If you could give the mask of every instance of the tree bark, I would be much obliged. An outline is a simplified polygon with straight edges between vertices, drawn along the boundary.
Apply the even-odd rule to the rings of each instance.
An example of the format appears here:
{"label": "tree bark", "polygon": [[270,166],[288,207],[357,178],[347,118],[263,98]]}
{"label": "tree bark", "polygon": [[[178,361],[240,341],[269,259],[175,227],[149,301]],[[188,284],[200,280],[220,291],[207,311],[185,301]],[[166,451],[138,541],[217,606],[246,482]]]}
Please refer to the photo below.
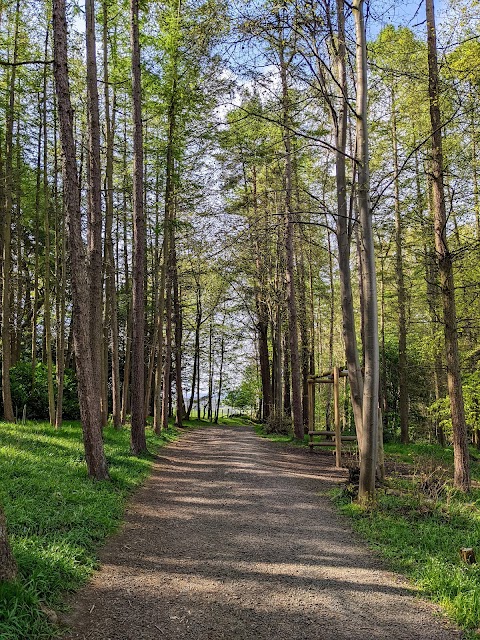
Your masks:
{"label": "tree bark", "polygon": [[17,575],[17,568],[16,563],[11,551],[8,539],[6,519],[2,508],[0,506],[0,583],[14,580]]}
{"label": "tree bark", "polygon": [[56,279],[58,288],[57,293],[57,335],[56,358],[57,394],[55,426],[58,430],[62,425],[63,419],[63,404],[64,384],[65,362],[65,327],[66,305],[67,256],[66,245],[65,215],[63,203],[59,204],[58,191],[58,142],[57,119],[57,109],[55,104],[54,113],[54,196],[55,210],[59,212],[57,216],[56,261]]}
{"label": "tree bark", "polygon": [[[52,345],[50,289],[51,289],[50,264],[50,198],[48,180],[48,150],[47,127],[47,67],[45,64],[43,72],[43,101],[42,112],[43,134],[43,195],[44,217],[45,247],[44,297],[44,323],[47,369],[47,378],[49,417],[50,424],[55,425],[56,421],[55,394],[54,395],[53,372]],[[49,31],[47,27],[45,42],[44,53],[45,58],[47,60]]]}
{"label": "tree bark", "polygon": [[295,439],[304,439],[304,430],[302,404],[301,373],[300,362],[295,277],[294,221],[292,206],[292,156],[290,124],[290,100],[288,91],[287,64],[284,54],[283,44],[279,48],[280,70],[282,89],[283,142],[285,151],[285,230],[286,276],[290,365],[292,397],[292,414]]}
{"label": "tree bark", "polygon": [[182,312],[179,292],[177,260],[176,255],[175,238],[172,233],[172,247],[173,303],[173,311],[175,330],[174,334],[175,338],[175,376],[176,398],[176,415],[175,426],[181,428],[183,419],[184,409],[184,403],[182,381],[182,336],[183,332],[182,319]]}
{"label": "tree bark", "polygon": [[[89,273],[90,333],[93,383],[99,391],[100,400],[102,404],[101,382],[102,350],[103,341],[102,296],[102,223],[101,188],[100,132],[99,97],[98,93],[97,54],[95,28],[95,0],[85,0],[86,41],[87,99],[88,166],[88,214],[87,237],[87,262]],[[101,412],[105,409],[101,406]]]}
{"label": "tree bark", "polygon": [[365,368],[362,404],[362,435],[360,447],[361,456],[360,465],[359,500],[368,500],[374,498],[375,488],[375,479],[378,444],[378,413],[379,367],[378,322],[376,280],[372,216],[369,204],[369,160],[367,114],[367,66],[366,39],[363,10],[363,0],[354,0],[353,4],[356,38],[356,85],[357,89],[356,112],[356,138],[358,181],[357,197],[361,238],[361,255],[363,271],[363,289],[365,305],[364,325],[365,339],[364,346]]}
{"label": "tree bark", "polygon": [[454,459],[454,486],[465,492],[470,490],[470,467],[459,357],[456,307],[452,255],[448,249],[446,205],[445,201],[442,138],[442,125],[439,101],[440,97],[434,7],[433,0],[426,0],[427,35],[429,78],[430,117],[432,132],[432,156],[431,160],[432,182],[432,201],[433,205],[435,245],[443,310],[444,334],[447,369],[447,379],[450,402],[453,433]]}
{"label": "tree bark", "polygon": [[220,357],[219,374],[218,387],[217,398],[213,423],[218,425],[219,416],[219,412],[221,401],[221,396],[223,388],[223,373],[225,353],[225,337],[222,332],[220,351]]}
{"label": "tree bark", "polygon": [[406,314],[406,296],[403,259],[403,225],[400,204],[400,195],[397,134],[395,94],[392,89],[392,116],[391,120],[392,132],[392,145],[394,169],[395,226],[396,270],[397,285],[399,358],[398,368],[399,384],[399,410],[401,442],[406,445],[409,441],[409,403],[407,377],[407,337]]}
{"label": "tree bark", "polygon": [[105,184],[106,190],[105,200],[106,208],[105,235],[106,289],[106,304],[108,312],[110,339],[112,394],[112,417],[114,429],[120,429],[121,423],[120,378],[119,355],[119,339],[117,295],[115,276],[116,267],[112,233],[114,210],[113,158],[114,152],[115,120],[115,92],[113,98],[113,108],[110,107],[110,94],[108,57],[108,3],[104,0],[103,5],[103,60],[104,98],[105,102],[106,158]]}
{"label": "tree bark", "polygon": [[[2,394],[5,420],[12,423],[15,419],[11,396],[10,373],[12,351],[11,338],[11,271],[12,265],[11,242],[12,209],[13,173],[13,135],[16,77],[16,65],[10,70],[8,103],[5,127],[5,140],[6,144],[5,157],[5,216],[3,234],[3,277],[2,300],[2,326],[1,330],[2,344]],[[18,55],[19,7],[19,0],[17,0],[16,10],[13,59],[15,65]]]}
{"label": "tree bark", "polygon": [[63,152],[64,198],[69,236],[69,250],[71,265],[73,311],[74,322],[73,327],[78,387],[86,460],[89,475],[98,480],[108,478],[108,470],[103,447],[100,408],[100,388],[94,383],[98,378],[93,369],[90,311],[91,295],[89,284],[89,273],[86,268],[86,259],[82,233],[79,185],[73,131],[73,111],[71,103],[67,59],[67,27],[65,11],[65,0],[53,0],[54,66],[55,85],[57,97],[61,144]]}
{"label": "tree bark", "polygon": [[353,412],[358,441],[360,445],[362,439],[363,391],[363,379],[358,350],[353,301],[350,259],[351,225],[347,196],[346,163],[345,158],[347,139],[347,90],[344,4],[344,0],[337,0],[338,33],[335,70],[338,90],[337,97],[339,105],[335,131],[336,137],[336,152],[335,156],[336,172],[337,212],[336,228],[340,285],[340,298],[342,313],[342,325]]}
{"label": "tree bark", "polygon": [[145,392],[145,351],[144,346],[145,324],[145,289],[144,285],[146,260],[145,255],[146,244],[145,219],[143,196],[143,134],[142,130],[140,49],[139,36],[139,0],[131,0],[130,5],[131,44],[132,52],[132,94],[133,112],[132,116],[134,129],[133,140],[133,209],[134,213],[133,236],[132,311],[133,328],[132,339],[132,398],[131,443],[132,452],[137,455],[147,451],[145,431],[145,416],[144,412]]}
{"label": "tree bark", "polygon": [[[196,309],[195,328],[194,351],[194,357],[191,389],[191,393],[186,414],[186,419],[189,420],[191,412],[193,408],[197,379],[199,372],[200,350],[200,333],[202,321],[201,289],[199,281],[197,282],[196,295]],[[200,415],[198,415],[198,419],[200,419]]]}

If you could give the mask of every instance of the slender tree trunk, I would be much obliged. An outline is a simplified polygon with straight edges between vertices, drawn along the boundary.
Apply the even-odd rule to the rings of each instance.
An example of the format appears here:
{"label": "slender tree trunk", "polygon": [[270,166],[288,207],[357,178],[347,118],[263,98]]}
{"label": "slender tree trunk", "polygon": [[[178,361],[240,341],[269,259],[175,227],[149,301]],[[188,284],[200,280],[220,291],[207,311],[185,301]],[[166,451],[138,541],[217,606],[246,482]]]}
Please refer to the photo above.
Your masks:
{"label": "slender tree trunk", "polygon": [[19,4],[17,0],[16,9],[13,61],[14,65],[10,70],[8,104],[5,127],[6,131],[5,140],[6,144],[5,153],[5,216],[3,234],[3,278],[2,301],[2,326],[1,330],[2,344],[2,393],[4,412],[4,419],[9,422],[13,422],[15,418],[12,403],[10,379],[11,355],[11,282],[12,257],[11,248],[12,203],[13,179],[13,134],[16,76],[16,63],[18,54]]}
{"label": "slender tree trunk", "polygon": [[131,446],[133,453],[137,455],[146,451],[145,420],[144,410],[145,394],[145,352],[144,345],[145,323],[145,289],[144,285],[146,260],[145,255],[146,238],[145,231],[145,215],[143,203],[143,135],[142,130],[140,49],[139,36],[139,0],[131,0],[130,6],[131,14],[132,84],[133,119],[134,128],[133,143],[134,147],[133,154],[134,159],[133,172],[133,208],[134,214],[133,237],[134,246],[132,284],[132,317],[133,321],[132,356],[132,409],[131,432]]}
{"label": "slender tree trunk", "polygon": [[397,133],[395,95],[392,90],[392,144],[394,171],[395,220],[396,273],[397,285],[398,319],[399,354],[398,374],[399,378],[399,410],[401,442],[407,444],[409,440],[409,426],[408,422],[409,404],[407,377],[407,337],[406,314],[406,295],[404,277],[403,252],[403,225],[400,206],[400,194]]}
{"label": "slender tree trunk", "polygon": [[[173,257],[175,206],[175,173],[174,156],[176,133],[176,116],[177,82],[174,74],[172,84],[168,114],[168,133],[166,167],[165,200],[164,235],[162,252],[163,258],[159,289],[159,346],[157,358],[154,423],[156,431],[168,428],[170,385],[172,333],[172,299]],[[165,362],[163,363],[163,321],[164,312],[166,316],[165,339]],[[162,395],[160,398],[160,389],[162,377],[162,364],[163,366],[163,388]]]}
{"label": "slender tree trunk", "polygon": [[[191,392],[188,406],[185,419],[190,420],[190,415],[193,407],[195,392],[199,370],[200,348],[200,333],[202,321],[201,289],[199,283],[197,283],[196,296],[196,314],[195,329],[194,352],[194,357],[192,379]],[[201,418],[199,414],[197,418]]]}
{"label": "slender tree trunk", "polygon": [[[52,425],[56,425],[56,414],[53,375],[52,342],[51,321],[51,310],[50,287],[51,282],[50,273],[50,200],[48,180],[48,150],[47,127],[47,66],[45,64],[43,74],[43,106],[42,110],[43,132],[43,195],[44,217],[45,247],[44,299],[44,324],[47,366],[47,380],[49,412],[49,420]],[[48,44],[49,30],[47,29],[45,41],[44,54],[46,60],[48,56]]]}
{"label": "slender tree trunk", "polygon": [[56,354],[57,396],[55,426],[58,429],[62,426],[63,414],[64,375],[65,369],[65,328],[66,306],[66,282],[67,276],[65,215],[63,201],[59,203],[58,190],[58,152],[57,111],[55,104],[54,115],[54,196],[55,210],[61,212],[57,216],[57,230],[56,247],[57,257],[56,261],[57,267],[57,285],[58,289],[57,296],[57,343]]}
{"label": "slender tree trunk", "polygon": [[[35,235],[34,239],[35,245],[34,272],[34,297],[33,302],[32,325],[31,362],[32,368],[32,385],[35,381],[37,353],[37,331],[39,297],[39,260],[40,228],[40,200],[41,178],[42,142],[43,125],[42,114],[42,108],[39,96],[38,106],[39,114],[38,141],[37,148],[36,190],[35,193],[35,215],[34,219],[35,229]],[[1,175],[3,179],[3,169]]]}
{"label": "slender tree trunk", "polygon": [[132,339],[132,309],[131,300],[130,273],[128,255],[127,211],[127,173],[128,169],[127,162],[127,130],[125,121],[123,140],[123,222],[123,265],[125,277],[125,291],[127,302],[126,324],[125,331],[126,336],[125,345],[125,357],[123,377],[122,396],[121,421],[122,425],[126,423],[126,418],[130,408],[130,386]]}
{"label": "slender tree trunk", "polygon": [[168,420],[170,413],[171,377],[172,343],[172,279],[171,250],[170,248],[167,267],[166,282],[166,292],[165,305],[166,317],[165,340],[165,348],[164,346],[165,360],[163,370],[163,383],[161,413],[161,419],[162,429],[168,429]]}
{"label": "slender tree trunk", "polygon": [[292,413],[291,375],[291,368],[290,349],[287,332],[284,332],[282,336],[283,343],[281,352],[283,356],[283,410],[286,417],[291,417]]}
{"label": "slender tree trunk", "polygon": [[175,330],[175,375],[176,397],[176,418],[175,425],[180,428],[183,426],[182,424],[184,409],[184,405],[182,381],[182,335],[183,331],[182,322],[182,312],[179,293],[178,278],[178,272],[175,243],[175,237],[172,233],[172,248],[173,302],[173,311]]}
{"label": "slender tree trunk", "polygon": [[253,191],[252,195],[254,216],[253,230],[255,247],[255,261],[256,269],[254,289],[255,289],[255,300],[257,319],[257,327],[258,349],[262,390],[263,421],[268,420],[272,407],[272,389],[270,373],[269,353],[268,344],[268,307],[265,298],[265,287],[261,285],[265,277],[263,260],[258,228],[259,213],[258,208],[257,185],[257,178],[256,167],[253,165],[252,174],[252,183]]}
{"label": "slender tree trunk", "polygon": [[17,575],[17,568],[15,560],[12,554],[8,540],[6,521],[3,510],[0,506],[0,583],[14,580]]}
{"label": "slender tree trunk", "polygon": [[364,295],[365,305],[364,328],[365,334],[364,350],[365,354],[365,370],[362,406],[363,410],[359,490],[359,500],[367,500],[373,498],[375,491],[375,479],[378,444],[378,411],[379,365],[378,322],[376,280],[372,218],[369,203],[369,160],[367,114],[367,68],[366,39],[363,10],[363,0],[354,0],[353,4],[356,38],[356,85],[357,89],[356,112],[357,125],[356,138],[358,181],[357,199],[361,232],[361,255],[364,278],[362,287]]}
{"label": "slender tree trunk", "polygon": [[279,49],[280,65],[280,73],[282,85],[283,141],[285,152],[285,241],[286,263],[286,282],[288,317],[289,346],[291,375],[292,401],[292,409],[294,432],[296,439],[304,439],[304,430],[302,404],[301,378],[298,331],[297,308],[295,285],[294,217],[292,207],[292,159],[290,121],[290,100],[288,91],[287,66],[282,45]]}
{"label": "slender tree trunk", "polygon": [[220,349],[220,359],[219,372],[218,389],[214,420],[213,419],[214,424],[218,424],[221,399],[222,390],[223,384],[223,373],[225,353],[225,339],[223,333],[222,333]]}
{"label": "slender tree trunk", "polygon": [[448,248],[446,207],[445,202],[441,115],[439,102],[440,98],[434,8],[433,0],[426,0],[427,33],[429,76],[430,117],[432,130],[432,157],[431,161],[435,243],[443,311],[445,345],[447,368],[447,378],[450,401],[453,432],[454,458],[454,486],[463,491],[470,491],[470,478],[469,457],[460,368],[458,345],[457,321],[452,256]]}
{"label": "slender tree trunk", "polygon": [[113,108],[110,107],[110,97],[108,55],[108,3],[104,0],[103,5],[103,68],[105,111],[106,145],[106,165],[105,182],[106,192],[105,201],[106,207],[105,240],[106,284],[106,297],[108,309],[111,353],[112,405],[112,413],[113,425],[116,430],[121,428],[120,372],[119,357],[119,338],[117,296],[115,274],[116,270],[115,257],[112,235],[114,208],[113,160],[114,150],[115,122],[115,91],[113,97]]}
{"label": "slender tree trunk", "polygon": [[92,368],[93,382],[99,393],[101,404],[102,399],[101,386],[101,357],[103,341],[102,296],[102,224],[100,146],[100,123],[98,85],[97,64],[96,58],[97,54],[95,30],[95,0],[85,0],[87,95],[88,165],[88,215],[87,238],[87,254],[90,290],[89,294],[90,312],[89,320],[90,324]]}
{"label": "slender tree trunk", "polygon": [[[328,366],[330,371],[333,371],[334,361],[334,330],[335,308],[335,291],[334,284],[333,261],[333,253],[330,234],[328,230],[327,235],[327,245],[328,249],[330,294],[329,299],[330,308],[329,317],[329,345]],[[331,421],[332,391],[333,393],[332,385],[328,385],[326,392],[327,394],[326,419],[326,430],[331,430]]]}
{"label": "slender tree trunk", "polygon": [[210,423],[212,421],[213,413],[213,375],[214,371],[213,352],[213,312],[210,320],[209,337],[209,375],[208,390],[207,413],[207,419]]}
{"label": "slender tree trunk", "polygon": [[90,312],[91,295],[89,284],[89,273],[86,268],[85,248],[82,239],[79,182],[77,169],[73,131],[73,111],[71,103],[67,59],[67,27],[64,0],[53,0],[54,66],[54,71],[60,129],[60,137],[63,151],[64,197],[69,235],[69,249],[71,268],[76,366],[86,459],[89,475],[99,480],[108,478],[108,470],[103,448],[99,394],[99,387],[95,383],[98,377],[93,370]]}
{"label": "slender tree trunk", "polygon": [[336,226],[340,287],[340,298],[343,324],[342,325],[351,395],[353,413],[359,445],[362,439],[363,391],[363,378],[358,351],[354,311],[350,262],[351,222],[347,198],[346,162],[345,157],[347,141],[347,93],[344,0],[337,0],[338,32],[337,52],[335,65],[339,105],[336,130],[336,153],[335,157],[336,169],[337,215]]}
{"label": "slender tree trunk", "polygon": [[476,224],[476,237],[477,241],[480,240],[480,201],[479,182],[478,171],[477,148],[477,134],[476,119],[477,113],[476,106],[476,97],[473,96],[471,108],[471,126],[472,148],[473,191],[474,199],[474,208]]}

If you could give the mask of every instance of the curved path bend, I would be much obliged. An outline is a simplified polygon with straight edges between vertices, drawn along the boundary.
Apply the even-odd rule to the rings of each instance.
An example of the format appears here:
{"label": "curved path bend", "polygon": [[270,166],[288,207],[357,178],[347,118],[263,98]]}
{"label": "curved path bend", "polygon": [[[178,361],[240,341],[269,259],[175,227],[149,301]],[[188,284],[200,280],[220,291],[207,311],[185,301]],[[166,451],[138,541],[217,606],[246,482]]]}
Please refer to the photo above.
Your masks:
{"label": "curved path bend", "polygon": [[447,624],[432,605],[418,600],[401,579],[383,568],[381,562],[353,535],[346,520],[339,516],[321,493],[344,477],[343,471],[335,471],[332,458],[278,445],[261,439],[248,428],[218,427],[187,432],[179,441],[162,450],[147,483],[134,496],[121,531],[110,540],[100,556],[102,566],[88,586],[77,595],[69,621],[68,640],[384,640],[457,640],[463,636]]}

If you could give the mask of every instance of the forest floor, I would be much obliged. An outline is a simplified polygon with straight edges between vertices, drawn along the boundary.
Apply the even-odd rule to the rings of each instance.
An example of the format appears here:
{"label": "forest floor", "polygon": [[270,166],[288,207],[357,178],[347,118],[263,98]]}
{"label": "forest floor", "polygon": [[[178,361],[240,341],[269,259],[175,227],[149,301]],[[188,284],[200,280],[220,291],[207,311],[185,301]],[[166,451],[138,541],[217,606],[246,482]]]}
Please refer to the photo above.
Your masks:
{"label": "forest floor", "polygon": [[219,427],[191,431],[162,451],[146,484],[137,492],[128,509],[125,524],[100,553],[101,568],[87,586],[72,598],[72,609],[66,621],[70,628],[64,640],[142,640],[146,639],[193,640],[288,640],[388,638],[392,640],[448,640],[462,637],[431,604],[421,601],[402,578],[386,570],[381,561],[353,533],[347,520],[337,513],[326,493],[345,479],[345,471],[333,468],[333,458],[262,440],[248,427]]}

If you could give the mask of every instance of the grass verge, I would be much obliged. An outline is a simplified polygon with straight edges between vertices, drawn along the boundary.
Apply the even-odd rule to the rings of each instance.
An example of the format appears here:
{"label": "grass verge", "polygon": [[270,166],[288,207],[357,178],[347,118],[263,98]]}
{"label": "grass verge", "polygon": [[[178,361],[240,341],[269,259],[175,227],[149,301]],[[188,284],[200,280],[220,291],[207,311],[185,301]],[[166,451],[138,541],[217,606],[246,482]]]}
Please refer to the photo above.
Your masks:
{"label": "grass verge", "polygon": [[[129,431],[107,428],[104,433],[105,449],[111,476],[111,482],[94,482],[86,476],[81,429],[79,423],[67,423],[58,432],[48,424],[31,422],[24,425],[0,423],[0,500],[5,509],[13,551],[18,563],[20,577],[15,583],[0,585],[0,639],[5,640],[40,640],[51,638],[55,633],[51,610],[60,606],[65,591],[75,590],[87,580],[96,565],[96,551],[100,543],[118,527],[123,515],[127,497],[146,478],[153,463],[153,454],[138,458],[129,455]],[[149,450],[154,454],[164,442],[175,438],[175,430],[169,430],[160,439],[148,430],[147,441]]]}
{"label": "grass verge", "polygon": [[[341,512],[351,518],[353,526],[389,563],[393,569],[407,575],[422,593],[442,606],[449,617],[465,630],[469,638],[480,637],[480,565],[468,565],[462,562],[459,551],[463,547],[473,547],[480,562],[480,490],[476,487],[467,496],[455,490],[451,483],[453,460],[453,450],[427,444],[403,446],[386,444],[387,461],[392,471],[388,476],[384,487],[379,490],[376,504],[368,510],[351,501],[344,490],[334,490],[333,498]],[[479,475],[478,463],[473,462],[472,476],[477,479]]]}

